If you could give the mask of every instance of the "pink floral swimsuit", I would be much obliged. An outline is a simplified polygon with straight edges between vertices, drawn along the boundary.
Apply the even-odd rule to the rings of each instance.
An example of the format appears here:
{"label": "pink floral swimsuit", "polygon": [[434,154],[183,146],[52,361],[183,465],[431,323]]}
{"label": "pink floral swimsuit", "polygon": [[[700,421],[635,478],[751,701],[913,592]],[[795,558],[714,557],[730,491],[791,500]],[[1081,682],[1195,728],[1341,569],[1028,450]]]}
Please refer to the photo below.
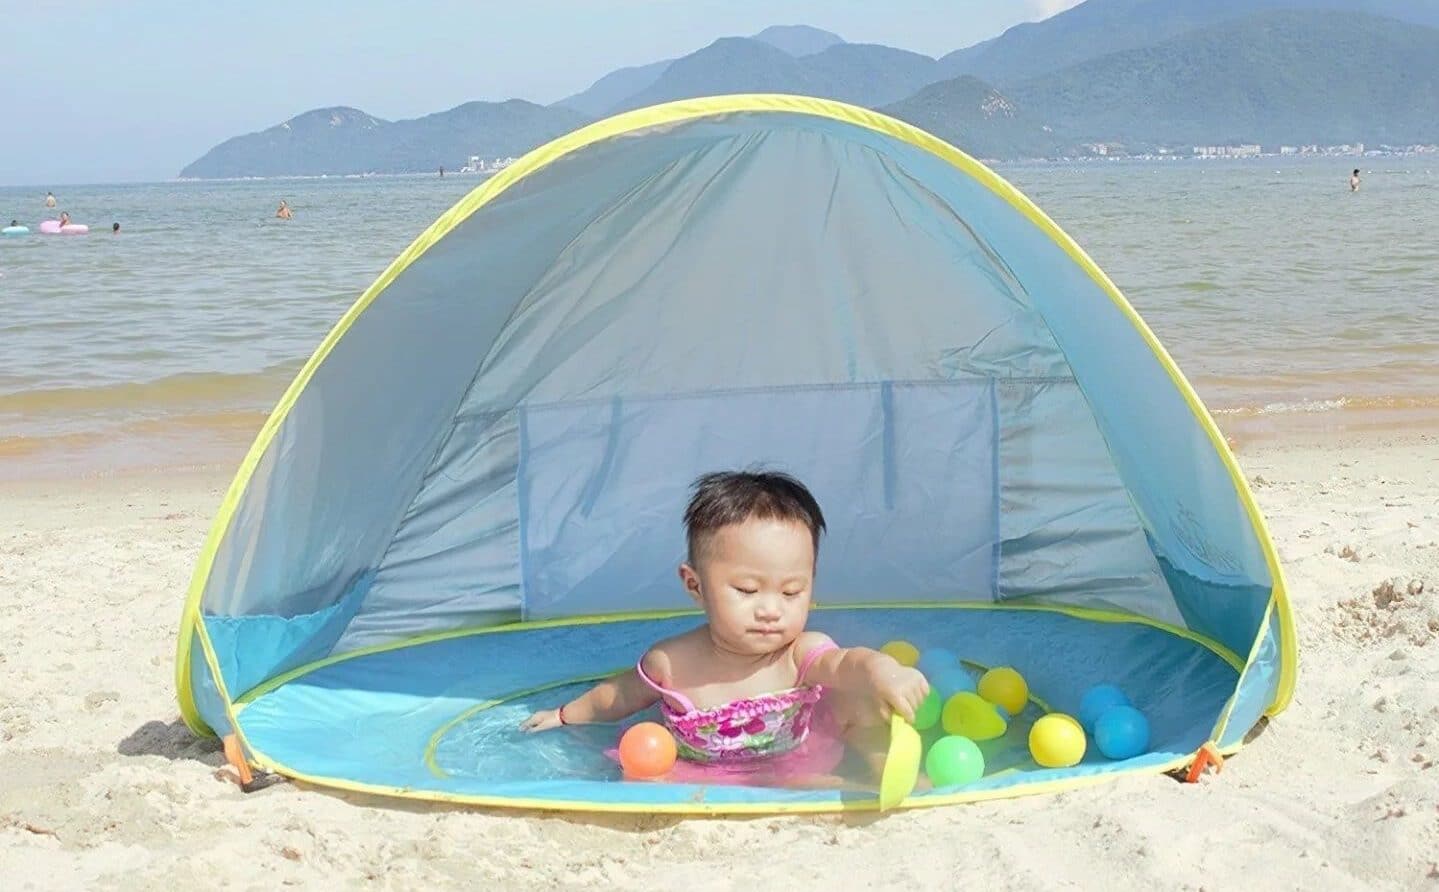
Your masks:
{"label": "pink floral swimsuit", "polygon": [[806,655],[799,668],[795,687],[769,694],[739,699],[711,708],[699,709],[681,693],[661,686],[648,676],[642,666],[636,665],[640,678],[661,695],[660,709],[663,720],[674,735],[680,759],[720,767],[740,767],[762,760],[767,762],[781,756],[815,756],[823,749],[822,758],[792,760],[804,762],[803,770],[832,770],[831,743],[837,743],[842,756],[842,743],[835,737],[811,741],[812,720],[825,690],[819,685],[803,685],[805,675],[816,659],[836,646],[832,642],[817,646]]}

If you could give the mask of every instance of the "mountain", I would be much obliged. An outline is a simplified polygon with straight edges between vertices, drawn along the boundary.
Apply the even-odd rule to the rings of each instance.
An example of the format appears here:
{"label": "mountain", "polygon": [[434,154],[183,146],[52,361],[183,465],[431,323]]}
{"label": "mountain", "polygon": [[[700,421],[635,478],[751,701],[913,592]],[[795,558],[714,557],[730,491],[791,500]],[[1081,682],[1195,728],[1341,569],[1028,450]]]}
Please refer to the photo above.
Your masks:
{"label": "mountain", "polygon": [[1019,107],[1076,139],[1126,142],[1130,146],[1249,142],[1263,144],[1356,142],[1402,144],[1439,141],[1439,30],[1367,15],[1326,11],[1282,11],[1261,14],[1199,30],[1147,47],[1110,54],[1017,84],[1005,92]]}
{"label": "mountain", "polygon": [[223,178],[227,177],[410,172],[460,166],[472,153],[489,157],[517,155],[588,122],[590,118],[571,110],[541,106],[517,99],[499,103],[471,102],[442,113],[391,123],[352,108],[341,107],[312,110],[266,130],[226,140],[180,172],[181,178]]}
{"label": "mountain", "polygon": [[762,41],[744,38],[723,38],[704,48],[672,62],[656,82],[611,108],[611,113],[678,99],[721,94],[761,92],[795,93],[836,99],[862,105],[879,105],[898,100],[942,76],[936,61],[928,56],[878,45],[838,44],[812,55],[797,58]]}
{"label": "mountain", "polygon": [[1311,9],[1384,17],[1439,28],[1439,0],[1090,0],[1041,22],[1021,24],[988,41],[943,56],[938,62],[947,77],[968,73],[1001,87],[1115,52],[1148,46],[1196,29],[1267,11]]}
{"label": "mountain", "polygon": [[842,44],[804,58],[799,61],[821,86],[817,95],[872,107],[892,102],[913,94],[916,90],[945,76],[935,60],[928,56],[880,45],[866,44]]}
{"label": "mountain", "polygon": [[1068,151],[1070,146],[1034,116],[984,82],[969,76],[956,78],[927,86],[911,97],[880,109],[884,113],[911,123],[976,157],[997,158],[1052,156]]}
{"label": "mountain", "polygon": [[181,171],[180,177],[220,177],[351,172],[354,168],[349,159],[372,155],[385,141],[393,123],[376,118],[354,108],[335,107],[309,111],[261,132],[233,138],[220,144]]}
{"label": "mountain", "polygon": [[763,92],[805,93],[812,85],[801,62],[783,51],[768,44],[746,38],[721,38],[705,48],[673,61],[654,84],[628,97],[609,109],[612,113],[677,99],[726,93]]}
{"label": "mountain", "polygon": [[[556,105],[572,109],[594,117],[601,116],[652,85],[659,79],[674,60],[669,59],[644,65],[619,69],[602,77],[587,89],[558,101]],[[751,39],[768,44],[794,57],[807,56],[844,43],[842,38],[830,32],[804,25],[772,26],[754,35]]]}
{"label": "mountain", "polygon": [[771,26],[754,35],[753,39],[767,43],[795,57],[801,57],[815,54],[836,45],[844,44],[845,40],[834,33],[804,25],[790,25],[788,26]]}
{"label": "mountain", "polygon": [[595,117],[601,117],[610,109],[654,84],[674,60],[663,60],[640,66],[622,68],[605,75],[585,90],[556,102],[554,106],[567,108]]}
{"label": "mountain", "polygon": [[[882,109],[986,157],[1054,155],[1086,142],[1123,142],[1129,150],[1214,143],[1409,143],[1439,141],[1439,28],[1439,0],[1308,0],[1322,9],[1287,9],[1303,0],[1091,0],[1071,10],[938,60],[891,47],[845,43],[835,35],[800,26],[767,29],[755,38],[725,38],[679,59],[614,72],[568,101],[586,110],[525,102],[473,103],[412,120],[390,122],[344,106],[310,111],[268,130],[227,140],[181,171],[184,178],[417,171],[459,165],[469,155],[517,155],[602,115],[675,99],[726,93],[771,92],[814,95]],[[978,67],[993,76],[946,75],[954,65]],[[1361,10],[1392,11],[1399,19],[1376,17]]]}

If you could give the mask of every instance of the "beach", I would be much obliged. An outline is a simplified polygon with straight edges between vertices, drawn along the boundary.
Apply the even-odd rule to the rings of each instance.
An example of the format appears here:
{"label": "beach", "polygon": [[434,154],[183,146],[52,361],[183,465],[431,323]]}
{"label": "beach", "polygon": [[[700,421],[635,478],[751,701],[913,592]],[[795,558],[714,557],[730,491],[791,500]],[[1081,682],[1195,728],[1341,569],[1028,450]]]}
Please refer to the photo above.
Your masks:
{"label": "beach", "polygon": [[285,782],[248,795],[239,792],[214,740],[196,740],[180,721],[174,698],[173,651],[180,606],[194,561],[233,464],[0,483],[0,806],[0,871],[10,889],[335,888],[458,888],[498,882],[501,888],[723,889],[801,883],[829,888],[1152,889],[1413,889],[1439,886],[1439,602],[1439,436],[1417,429],[1239,443],[1239,458],[1270,523],[1286,571],[1298,623],[1300,671],[1295,700],[1218,773],[1189,786],[1163,776],[1135,777],[1061,794],[875,815],[715,819],[609,815],[562,815],[450,807],[332,792]]}

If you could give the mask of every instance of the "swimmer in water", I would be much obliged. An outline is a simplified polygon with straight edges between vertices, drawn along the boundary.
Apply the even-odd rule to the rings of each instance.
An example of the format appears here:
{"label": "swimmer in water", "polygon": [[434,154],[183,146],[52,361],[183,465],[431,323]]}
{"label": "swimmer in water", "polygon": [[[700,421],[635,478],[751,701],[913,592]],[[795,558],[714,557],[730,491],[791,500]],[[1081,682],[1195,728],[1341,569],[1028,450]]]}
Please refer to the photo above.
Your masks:
{"label": "swimmer in water", "polygon": [[60,227],[62,227],[70,224],[70,218],[68,212],[61,212],[59,220]]}
{"label": "swimmer in water", "polygon": [[1359,169],[1354,169],[1349,180],[1349,184],[1351,192],[1357,192],[1360,188],[1361,182]]}
{"label": "swimmer in water", "polygon": [[112,224],[112,234],[118,235],[120,231],[120,225],[117,221]]}
{"label": "swimmer in water", "polygon": [[56,207],[56,200],[52,192],[48,192],[45,201],[46,207],[51,208]]}
{"label": "swimmer in water", "polygon": [[275,218],[286,219],[291,219],[293,215],[285,200],[282,199],[275,214]]}

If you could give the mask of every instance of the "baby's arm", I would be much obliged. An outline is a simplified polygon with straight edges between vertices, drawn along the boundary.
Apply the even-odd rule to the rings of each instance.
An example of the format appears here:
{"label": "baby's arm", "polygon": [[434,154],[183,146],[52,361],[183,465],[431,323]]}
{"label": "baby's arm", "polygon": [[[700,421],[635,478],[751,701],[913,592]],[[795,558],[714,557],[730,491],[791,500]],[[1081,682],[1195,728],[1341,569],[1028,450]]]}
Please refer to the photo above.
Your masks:
{"label": "baby's arm", "polygon": [[[824,685],[845,693],[866,695],[877,701],[880,709],[879,719],[888,720],[890,710],[912,721],[916,710],[927,695],[929,687],[923,675],[915,669],[903,666],[887,654],[865,647],[844,648],[832,647],[814,660],[805,674],[804,682]],[[797,664],[801,664],[809,652],[820,646],[834,645],[829,637],[817,632],[805,632],[797,642],[793,650]]]}
{"label": "baby's arm", "polygon": [[[555,710],[542,710],[534,713],[521,724],[520,729],[527,732],[547,730],[563,725],[616,722],[652,705],[658,698],[656,692],[643,681],[636,670],[632,668],[597,684],[584,694]],[[563,722],[559,716],[563,710]]]}

